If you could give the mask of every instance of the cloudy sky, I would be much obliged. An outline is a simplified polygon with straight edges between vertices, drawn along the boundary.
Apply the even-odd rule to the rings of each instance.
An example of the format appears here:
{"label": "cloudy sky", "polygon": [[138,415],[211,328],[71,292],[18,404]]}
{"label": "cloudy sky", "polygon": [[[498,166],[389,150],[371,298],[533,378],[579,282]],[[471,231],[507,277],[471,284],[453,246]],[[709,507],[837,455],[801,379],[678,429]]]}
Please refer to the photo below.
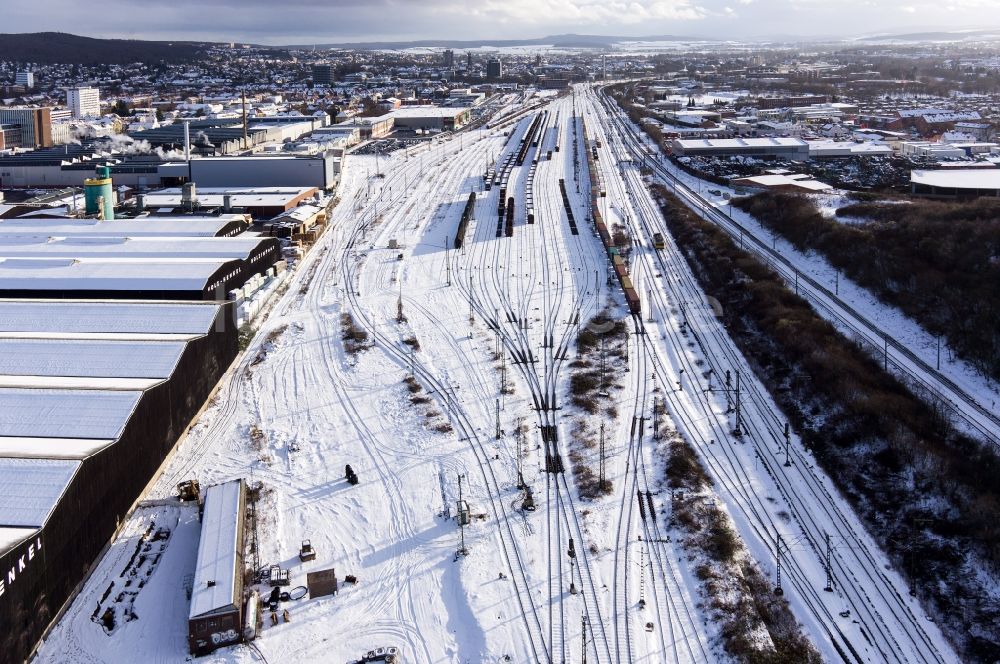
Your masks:
{"label": "cloudy sky", "polygon": [[527,38],[568,32],[635,36],[667,34],[732,39],[793,35],[810,36],[843,36],[930,29],[957,29],[1000,25],[996,11],[1000,0],[663,0],[160,0],[107,0],[85,3],[75,0],[0,0],[3,18],[0,32],[29,32],[55,30],[100,37],[237,41],[276,44],[376,40],[514,38]]}

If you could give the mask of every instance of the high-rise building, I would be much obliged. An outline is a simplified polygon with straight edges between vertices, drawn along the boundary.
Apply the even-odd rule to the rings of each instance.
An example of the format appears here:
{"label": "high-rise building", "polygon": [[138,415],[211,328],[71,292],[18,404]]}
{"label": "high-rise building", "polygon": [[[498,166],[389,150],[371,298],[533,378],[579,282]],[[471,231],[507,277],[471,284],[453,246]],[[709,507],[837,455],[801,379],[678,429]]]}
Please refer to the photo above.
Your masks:
{"label": "high-rise building", "polygon": [[487,60],[487,78],[491,80],[498,80],[502,78],[503,74],[502,61],[497,58]]}
{"label": "high-rise building", "polygon": [[50,109],[46,107],[0,107],[0,125],[17,125],[20,129],[20,142],[22,147],[49,147],[53,146]]}
{"label": "high-rise building", "polygon": [[454,51],[450,49],[443,51],[443,61],[444,67],[449,68],[454,67],[455,58],[454,57]]}
{"label": "high-rise building", "polygon": [[473,55],[471,51],[467,51],[467,70],[471,70],[473,65]]}
{"label": "high-rise building", "polygon": [[15,84],[23,87],[26,89],[33,89],[35,84],[34,81],[34,73],[30,71],[17,71],[15,78]]}
{"label": "high-rise building", "polygon": [[67,88],[67,105],[72,112],[74,118],[98,117],[101,115],[100,102],[100,94],[98,88],[86,87],[77,87],[75,88]]}
{"label": "high-rise building", "polygon": [[332,64],[321,63],[312,65],[312,77],[315,85],[333,85],[335,82],[335,68]]}

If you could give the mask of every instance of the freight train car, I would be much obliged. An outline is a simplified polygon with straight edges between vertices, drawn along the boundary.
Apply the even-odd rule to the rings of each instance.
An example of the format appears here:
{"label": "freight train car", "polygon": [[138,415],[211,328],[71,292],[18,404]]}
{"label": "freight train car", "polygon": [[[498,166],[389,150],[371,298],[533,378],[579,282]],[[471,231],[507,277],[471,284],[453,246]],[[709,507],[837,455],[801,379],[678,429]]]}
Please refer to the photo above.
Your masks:
{"label": "freight train car", "polygon": [[613,239],[599,209],[599,197],[606,197],[606,190],[597,165],[599,141],[593,146],[587,136],[585,120],[581,119],[581,124],[590,185],[590,197],[591,215],[595,228],[608,255],[611,266],[620,285],[629,311],[634,315],[639,315],[641,311],[641,301],[629,275],[628,267],[614,244]]}
{"label": "freight train car", "polygon": [[454,248],[458,249],[462,247],[467,229],[468,223],[471,219],[473,214],[476,200],[476,193],[471,192],[462,214],[456,233],[454,241]]}

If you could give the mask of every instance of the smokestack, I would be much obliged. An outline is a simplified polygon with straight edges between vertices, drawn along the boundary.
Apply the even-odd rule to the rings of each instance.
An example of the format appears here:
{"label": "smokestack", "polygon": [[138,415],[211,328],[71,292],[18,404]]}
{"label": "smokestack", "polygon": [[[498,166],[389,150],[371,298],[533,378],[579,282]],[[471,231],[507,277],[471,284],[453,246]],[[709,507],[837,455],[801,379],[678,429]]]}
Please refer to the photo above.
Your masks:
{"label": "smokestack", "polygon": [[184,124],[184,157],[185,161],[190,162],[190,121],[185,119]]}
{"label": "smokestack", "polygon": [[232,198],[231,194],[225,194],[223,197],[223,212],[229,214],[232,210]]}
{"label": "smokestack", "polygon": [[247,122],[246,99],[245,89],[242,93],[242,109],[243,131],[243,150],[247,149],[248,139],[247,132],[248,134]]}
{"label": "smokestack", "polygon": [[144,211],[144,193],[137,193],[136,198],[136,204],[135,202],[136,211],[140,213]]}

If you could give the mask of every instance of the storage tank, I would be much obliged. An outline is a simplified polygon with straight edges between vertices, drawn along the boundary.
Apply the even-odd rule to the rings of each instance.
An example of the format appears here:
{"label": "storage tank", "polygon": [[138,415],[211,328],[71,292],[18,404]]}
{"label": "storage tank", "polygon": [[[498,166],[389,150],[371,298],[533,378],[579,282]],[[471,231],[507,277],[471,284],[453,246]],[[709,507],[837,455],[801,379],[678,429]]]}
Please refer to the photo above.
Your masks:
{"label": "storage tank", "polygon": [[84,183],[85,203],[86,214],[97,214],[99,219],[110,220],[114,219],[114,201],[110,168],[106,166],[99,166],[96,170],[96,177],[92,179],[86,179]]}

